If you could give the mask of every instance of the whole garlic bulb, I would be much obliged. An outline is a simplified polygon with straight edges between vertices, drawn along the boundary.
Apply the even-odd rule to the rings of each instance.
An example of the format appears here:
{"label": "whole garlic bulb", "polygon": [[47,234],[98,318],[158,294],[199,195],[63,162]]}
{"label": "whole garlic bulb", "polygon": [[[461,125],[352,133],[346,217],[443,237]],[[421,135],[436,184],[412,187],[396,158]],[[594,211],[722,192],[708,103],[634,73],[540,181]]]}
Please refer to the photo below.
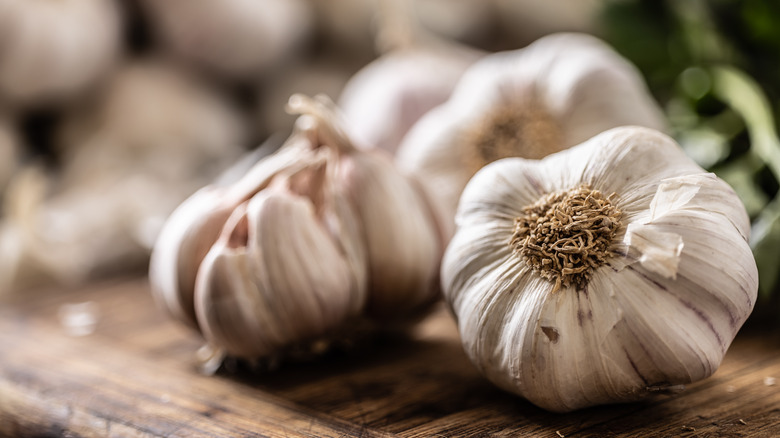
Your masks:
{"label": "whole garlic bulb", "polygon": [[549,410],[563,412],[598,404],[636,400],[662,388],[689,383],[709,376],[717,369],[731,341],[754,307],[757,291],[757,270],[748,242],[751,225],[738,196],[726,183],[695,165],[670,138],[656,131],[635,126],[609,130],[580,145],[537,161],[510,157],[486,166],[468,183],[457,212],[458,230],[446,251],[442,266],[443,294],[456,316],[465,352],[480,371],[495,384]]}
{"label": "whole garlic bulb", "polygon": [[438,295],[438,270],[441,247],[437,231],[420,194],[394,167],[391,160],[376,152],[357,150],[345,134],[330,101],[294,96],[290,101],[290,110],[301,115],[297,130],[278,152],[257,163],[241,180],[223,187],[206,187],[182,204],[169,218],[151,257],[150,277],[156,298],[177,318],[201,331],[210,343],[232,355],[250,358],[271,356],[292,347],[326,337],[361,318],[399,320],[423,310]]}
{"label": "whole garlic bulb", "polygon": [[432,47],[424,46],[393,50],[373,61],[359,71],[347,82],[339,99],[339,104],[359,147],[378,147],[394,155],[405,134],[426,112],[446,101],[463,73],[481,54],[463,48],[440,45]]}
{"label": "whole garlic bulb", "polygon": [[0,0],[0,39],[2,46],[0,53],[0,98],[21,105],[42,103],[48,100],[68,98],[95,83],[108,69],[117,57],[121,43],[122,24],[116,2],[101,0],[25,0]]}
{"label": "whole garlic bulb", "polygon": [[430,111],[413,126],[400,145],[397,160],[401,169],[419,180],[435,209],[446,236],[451,236],[454,229],[453,219],[459,197],[469,178],[484,165],[497,159],[512,156],[539,158],[577,144],[606,129],[629,124],[661,129],[665,126],[662,112],[650,95],[638,71],[604,43],[594,37],[582,34],[558,34],[545,37],[523,49],[489,55],[472,65],[463,76],[447,102]]}
{"label": "whole garlic bulb", "polygon": [[300,48],[311,32],[313,17],[309,5],[302,0],[189,0],[144,0],[142,3],[155,29],[166,46],[182,57],[218,73],[234,78],[245,79],[267,72]]}

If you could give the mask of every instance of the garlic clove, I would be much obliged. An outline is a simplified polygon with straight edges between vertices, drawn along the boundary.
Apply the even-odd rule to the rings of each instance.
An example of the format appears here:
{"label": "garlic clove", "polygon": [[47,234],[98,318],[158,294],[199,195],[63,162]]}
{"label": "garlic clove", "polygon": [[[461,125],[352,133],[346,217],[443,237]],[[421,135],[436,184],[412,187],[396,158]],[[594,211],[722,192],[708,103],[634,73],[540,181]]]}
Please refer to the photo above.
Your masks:
{"label": "garlic clove", "polygon": [[234,206],[223,203],[224,189],[215,187],[205,187],[194,194],[180,205],[168,218],[151,253],[149,274],[153,295],[162,306],[178,320],[194,328],[198,327],[195,314],[193,294],[197,272],[205,256],[217,239]]}
{"label": "garlic clove", "polygon": [[196,310],[204,335],[210,342],[223,348],[230,354],[249,358],[266,356],[293,345],[324,336],[340,326],[360,309],[365,295],[365,287],[359,284],[340,242],[336,240],[318,215],[318,200],[270,189],[260,193],[234,211],[222,235],[202,264],[196,285]]}
{"label": "garlic clove", "polygon": [[336,182],[338,191],[345,194],[360,221],[368,259],[370,290],[368,309],[372,315],[384,318],[413,313],[424,308],[438,296],[438,270],[442,249],[437,226],[428,206],[414,185],[396,170],[391,160],[380,151],[362,151],[357,149],[343,128],[341,116],[332,102],[323,96],[313,99],[298,95],[290,98],[290,111],[305,114],[302,118],[312,124],[310,132],[313,143],[331,148],[339,153]]}
{"label": "garlic clove", "polygon": [[[723,181],[697,167],[670,138],[647,128],[627,127],[610,130],[584,143],[537,161],[511,157],[486,166],[471,180],[462,197],[457,216],[458,230],[448,246],[442,264],[443,295],[455,313],[466,353],[481,372],[494,383],[548,410],[563,412],[598,404],[636,400],[658,388],[689,383],[710,376],[717,368],[730,343],[754,306],[757,289],[757,268],[748,244],[749,222],[738,196]],[[618,224],[603,241],[608,244],[605,251],[590,242],[602,240],[602,228]],[[529,232],[524,218],[533,212],[537,235]],[[534,244],[553,254],[549,259],[536,256]],[[557,272],[554,258],[572,263]],[[575,246],[577,232],[585,233]],[[576,249],[587,247],[591,255]]]}
{"label": "garlic clove", "polygon": [[193,301],[197,273],[206,254],[215,243],[233,210],[266,187],[276,175],[294,168],[309,165],[312,159],[302,160],[300,156],[304,151],[300,143],[291,143],[259,162],[234,183],[224,186],[206,186],[194,194],[173,211],[160,232],[151,255],[149,273],[153,294],[161,305],[177,319],[194,328],[198,328]]}
{"label": "garlic clove", "polygon": [[340,177],[348,198],[360,219],[369,262],[370,294],[368,311],[377,316],[390,317],[413,312],[424,307],[438,297],[438,273],[441,250],[438,231],[423,200],[415,188],[398,173],[390,160],[380,155],[360,154],[344,160],[340,167]]}

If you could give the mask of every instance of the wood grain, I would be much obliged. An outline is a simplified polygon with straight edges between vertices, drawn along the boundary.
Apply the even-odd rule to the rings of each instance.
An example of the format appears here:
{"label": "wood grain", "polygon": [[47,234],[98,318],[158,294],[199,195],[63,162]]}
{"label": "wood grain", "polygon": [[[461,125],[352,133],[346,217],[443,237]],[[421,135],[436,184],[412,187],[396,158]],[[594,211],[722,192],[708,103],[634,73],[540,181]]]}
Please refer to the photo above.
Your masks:
{"label": "wood grain", "polygon": [[[290,363],[276,371],[253,371],[239,365],[207,377],[197,372],[195,353],[202,343],[198,336],[170,321],[154,306],[145,279],[134,279],[72,291],[48,291],[5,298],[0,305],[0,435],[12,437],[102,436],[311,437],[396,437],[613,436],[780,437],[780,381],[780,350],[780,336],[755,329],[741,332],[715,376],[692,385],[678,395],[660,395],[641,403],[598,407],[564,415],[548,413],[487,383],[473,368],[461,350],[455,326],[444,309],[439,309],[408,337],[384,337],[348,350],[334,351],[313,362]],[[95,302],[101,314],[94,333],[79,337],[69,336],[57,317],[63,303]]]}

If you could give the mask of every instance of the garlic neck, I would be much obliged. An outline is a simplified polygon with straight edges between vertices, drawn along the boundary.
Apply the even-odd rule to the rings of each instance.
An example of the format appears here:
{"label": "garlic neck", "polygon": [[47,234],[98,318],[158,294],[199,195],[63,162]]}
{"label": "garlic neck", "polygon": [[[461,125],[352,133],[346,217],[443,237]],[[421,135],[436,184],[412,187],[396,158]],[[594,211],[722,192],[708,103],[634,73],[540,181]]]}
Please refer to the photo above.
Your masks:
{"label": "garlic neck", "polygon": [[555,283],[553,293],[562,287],[569,287],[573,285],[579,289],[586,285],[593,270],[604,264],[611,253],[612,242],[621,224],[622,213],[614,204],[615,193],[606,197],[597,190],[593,190],[585,183],[571,189],[548,194],[529,206],[523,208],[521,215],[515,218],[515,226],[510,245],[518,256],[543,278]]}
{"label": "garlic neck", "polygon": [[489,163],[506,157],[520,157],[532,159],[539,159],[564,149],[562,142],[563,137],[558,121],[542,106],[533,99],[526,102],[509,102],[498,106],[487,114],[467,131],[464,139],[468,145],[465,160],[468,166],[475,172]]}

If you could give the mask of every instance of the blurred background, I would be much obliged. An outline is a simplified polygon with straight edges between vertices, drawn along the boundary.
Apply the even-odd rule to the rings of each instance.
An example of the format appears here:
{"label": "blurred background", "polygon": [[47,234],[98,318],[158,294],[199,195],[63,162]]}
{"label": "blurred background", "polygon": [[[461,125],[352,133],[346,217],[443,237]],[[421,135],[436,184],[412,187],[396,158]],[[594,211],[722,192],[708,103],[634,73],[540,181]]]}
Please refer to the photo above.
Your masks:
{"label": "blurred background", "polygon": [[[743,200],[753,223],[752,245],[760,270],[759,320],[780,313],[780,201],[777,197],[780,178],[780,143],[776,133],[780,71],[780,4],[757,0],[547,0],[229,0],[0,0],[0,292],[15,293],[37,287],[75,287],[102,277],[145,273],[151,248],[168,213],[197,189],[277,148],[290,133],[295,119],[283,110],[291,93],[325,94],[354,111],[384,113],[388,101],[415,90],[402,79],[446,52],[457,51],[461,61],[490,52],[520,48],[547,34],[565,31],[589,32],[605,40],[638,67],[668,117],[673,135],[693,159],[731,184]],[[414,51],[414,61],[398,61]],[[407,108],[409,115],[422,109]]]}

